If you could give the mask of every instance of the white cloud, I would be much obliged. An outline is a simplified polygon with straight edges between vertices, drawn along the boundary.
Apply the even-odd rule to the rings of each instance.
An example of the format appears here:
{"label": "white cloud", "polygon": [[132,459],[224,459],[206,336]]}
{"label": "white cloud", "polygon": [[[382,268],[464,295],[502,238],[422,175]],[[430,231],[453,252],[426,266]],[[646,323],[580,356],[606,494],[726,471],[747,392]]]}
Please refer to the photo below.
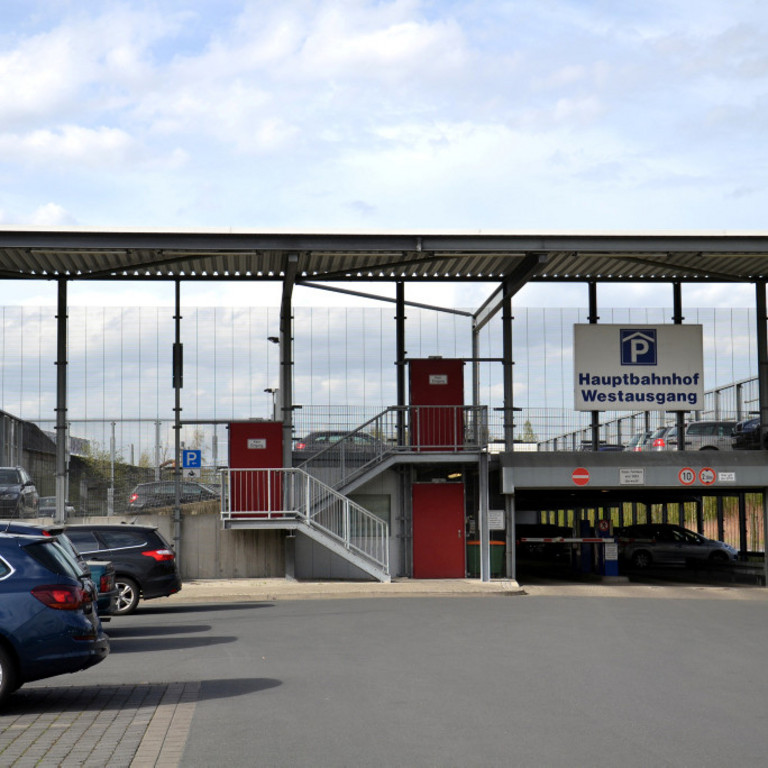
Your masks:
{"label": "white cloud", "polygon": [[24,163],[31,165],[49,164],[53,163],[62,164],[77,163],[80,167],[100,168],[126,164],[137,150],[135,143],[128,134],[119,129],[103,127],[96,129],[89,129],[74,125],[68,125],[54,130],[36,130],[24,135],[0,134],[0,156],[7,161],[13,158],[21,158]]}
{"label": "white cloud", "polygon": [[[420,0],[315,0],[228,2],[214,6],[192,0],[183,5],[142,2],[75,6],[36,0],[24,25],[0,38],[0,159],[6,182],[0,201],[6,220],[20,220],[46,202],[56,202],[83,223],[167,226],[328,226],[491,228],[668,228],[761,226],[766,201],[764,131],[768,118],[768,57],[763,53],[768,11],[750,2],[688,4],[683,0],[616,6],[563,2],[472,3],[466,0],[437,4]],[[63,187],[60,167],[67,172],[67,199],[50,194]]]}
{"label": "white cloud", "polygon": [[32,223],[36,226],[65,226],[77,224],[76,220],[60,205],[53,203],[49,203],[42,206],[35,211],[31,217]]}

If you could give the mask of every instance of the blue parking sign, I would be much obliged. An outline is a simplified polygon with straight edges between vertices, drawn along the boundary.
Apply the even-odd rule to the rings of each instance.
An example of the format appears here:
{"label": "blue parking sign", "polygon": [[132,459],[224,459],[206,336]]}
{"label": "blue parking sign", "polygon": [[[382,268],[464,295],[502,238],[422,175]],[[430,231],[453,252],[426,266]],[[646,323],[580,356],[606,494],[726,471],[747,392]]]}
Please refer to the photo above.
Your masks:
{"label": "blue parking sign", "polygon": [[198,449],[199,450],[183,450],[182,455],[182,468],[200,468],[202,464],[202,451]]}

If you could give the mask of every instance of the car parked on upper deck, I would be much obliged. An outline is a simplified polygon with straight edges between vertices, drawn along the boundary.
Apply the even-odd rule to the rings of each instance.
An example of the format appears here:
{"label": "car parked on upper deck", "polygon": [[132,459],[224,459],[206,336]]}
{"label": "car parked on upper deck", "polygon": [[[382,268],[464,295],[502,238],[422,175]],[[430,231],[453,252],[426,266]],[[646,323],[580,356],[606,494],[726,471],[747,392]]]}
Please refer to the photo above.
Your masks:
{"label": "car parked on upper deck", "polygon": [[740,421],[735,425],[732,436],[732,446],[734,450],[759,450],[762,448],[761,443],[761,422],[759,417]]}
{"label": "car parked on upper deck", "polygon": [[[56,509],[56,497],[54,496],[39,497],[38,516],[43,517],[55,517]],[[68,501],[64,501],[64,510],[67,518],[76,514],[75,507]]]}
{"label": "car parked on upper deck", "polygon": [[386,443],[363,431],[349,432],[341,430],[326,430],[313,432],[295,442],[293,453],[294,465],[298,465],[322,452],[324,457],[331,461],[347,460],[357,463],[364,463],[387,451]]}
{"label": "car parked on upper deck", "polygon": [[[733,446],[732,441],[733,430],[736,425],[736,421],[699,421],[689,422],[685,424],[684,450],[732,450]],[[655,451],[674,450],[678,448],[677,426],[673,425],[658,429],[651,439],[651,450]]]}
{"label": "car parked on upper deck", "polygon": [[93,602],[93,593],[73,560],[56,537],[28,536],[18,534],[0,533],[0,705],[23,683],[85,669],[104,660],[109,652],[109,641],[103,630]]}
{"label": "car parked on upper deck", "polygon": [[38,516],[39,497],[36,487],[32,479],[23,467],[0,467],[0,515],[13,518],[34,517]]}
{"label": "car parked on upper deck", "polygon": [[116,615],[126,615],[135,611],[140,599],[147,600],[171,595],[181,590],[182,586],[175,555],[171,546],[154,526],[119,524],[81,524],[66,526],[65,531],[79,553],[88,560],[110,560],[115,568],[115,579],[118,593]]}
{"label": "car parked on upper deck", "polygon": [[656,523],[625,526],[614,530],[614,535],[618,542],[620,557],[637,569],[643,569],[653,565],[685,564],[689,561],[701,560],[724,563],[737,559],[738,550],[726,543],[709,539],[700,534],[677,525]]}
{"label": "car parked on upper deck", "polygon": [[634,434],[627,443],[625,447],[626,451],[638,452],[644,450],[645,445],[652,434],[652,430],[644,430]]}
{"label": "car parked on upper deck", "polygon": [[[175,480],[144,483],[137,485],[130,494],[128,502],[128,509],[132,512],[139,512],[149,509],[174,506],[176,498]],[[180,485],[180,503],[184,504],[219,499],[221,490],[198,482],[182,481]]]}

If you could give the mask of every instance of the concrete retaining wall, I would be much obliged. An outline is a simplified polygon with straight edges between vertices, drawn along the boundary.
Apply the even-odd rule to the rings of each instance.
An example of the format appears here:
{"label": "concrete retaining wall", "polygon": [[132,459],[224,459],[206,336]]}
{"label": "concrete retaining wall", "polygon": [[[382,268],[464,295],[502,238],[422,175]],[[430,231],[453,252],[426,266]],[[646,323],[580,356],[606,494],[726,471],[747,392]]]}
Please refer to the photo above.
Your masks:
{"label": "concrete retaining wall", "polygon": [[[185,505],[182,514],[181,537],[179,549],[179,560],[182,579],[285,577],[285,532],[269,530],[223,530],[221,522],[219,502],[206,503]],[[122,522],[156,526],[167,540],[173,544],[173,511],[169,507],[138,515],[124,516],[70,518],[67,523],[99,523],[118,524]]]}

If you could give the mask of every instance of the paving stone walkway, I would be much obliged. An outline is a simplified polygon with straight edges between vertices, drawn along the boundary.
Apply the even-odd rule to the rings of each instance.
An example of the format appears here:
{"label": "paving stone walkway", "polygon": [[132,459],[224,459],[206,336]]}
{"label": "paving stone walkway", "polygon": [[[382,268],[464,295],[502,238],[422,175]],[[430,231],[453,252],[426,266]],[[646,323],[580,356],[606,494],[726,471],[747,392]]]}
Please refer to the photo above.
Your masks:
{"label": "paving stone walkway", "polygon": [[5,768],[147,768],[154,766],[173,768],[180,765],[200,689],[200,682],[184,683],[73,687],[25,687],[15,694],[0,718],[0,764]]}

